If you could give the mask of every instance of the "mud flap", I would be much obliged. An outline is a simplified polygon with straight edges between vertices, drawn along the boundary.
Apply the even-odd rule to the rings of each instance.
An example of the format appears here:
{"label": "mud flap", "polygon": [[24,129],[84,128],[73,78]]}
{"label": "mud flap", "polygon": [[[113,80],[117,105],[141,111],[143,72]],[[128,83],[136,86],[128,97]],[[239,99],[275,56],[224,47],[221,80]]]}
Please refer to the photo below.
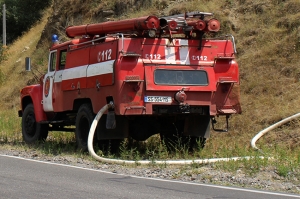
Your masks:
{"label": "mud flap", "polygon": [[114,111],[108,111],[106,119],[106,129],[114,129],[116,128],[116,124],[115,113]]}

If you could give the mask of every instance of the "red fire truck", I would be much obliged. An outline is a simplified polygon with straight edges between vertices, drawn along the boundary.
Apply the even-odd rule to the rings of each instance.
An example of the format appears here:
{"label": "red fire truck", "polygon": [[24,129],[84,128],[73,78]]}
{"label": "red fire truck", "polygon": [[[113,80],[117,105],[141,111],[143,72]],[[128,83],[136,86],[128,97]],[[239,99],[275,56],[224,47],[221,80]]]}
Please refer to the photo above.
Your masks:
{"label": "red fire truck", "polygon": [[[164,17],[148,16],[139,18],[68,27],[65,34],[72,40],[59,44],[57,36],[53,36],[54,41],[49,54],[48,72],[40,78],[39,84],[24,87],[21,91],[21,109],[18,114],[22,119],[22,133],[25,143],[31,143],[46,139],[49,131],[74,131],[79,148],[86,150],[89,129],[96,114],[102,107],[109,103],[113,103],[113,107],[106,112],[98,123],[95,139],[102,140],[121,140],[125,138],[132,138],[139,141],[143,141],[155,134],[159,134],[164,141],[180,139],[191,145],[199,140],[203,144],[210,133],[211,124],[213,129],[217,131],[228,131],[228,119],[232,114],[241,113],[239,97],[239,68],[235,58],[236,51],[234,37],[230,35],[219,36],[212,39],[210,35],[216,35],[220,28],[220,22],[214,18],[212,13],[200,12],[192,12],[183,14]],[[222,129],[215,128],[216,116],[223,116],[227,119]]]}

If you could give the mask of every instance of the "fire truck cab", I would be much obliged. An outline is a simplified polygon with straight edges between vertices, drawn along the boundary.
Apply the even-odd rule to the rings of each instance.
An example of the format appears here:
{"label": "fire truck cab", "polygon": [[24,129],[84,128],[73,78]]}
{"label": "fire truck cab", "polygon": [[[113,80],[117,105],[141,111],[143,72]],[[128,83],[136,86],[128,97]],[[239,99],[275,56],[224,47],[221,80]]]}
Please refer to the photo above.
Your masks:
{"label": "fire truck cab", "polygon": [[[215,34],[220,28],[219,22],[212,17],[212,13],[192,12],[178,15],[159,18],[155,16],[150,16],[133,19],[67,27],[66,34],[72,40],[59,44],[57,36],[53,36],[54,43],[50,49],[47,73],[41,77],[39,84],[24,87],[21,91],[21,109],[18,114],[22,117],[22,133],[25,143],[31,143],[46,139],[49,131],[68,131],[75,132],[77,144],[81,149],[86,150],[89,129],[96,114],[106,104],[111,103],[115,105],[103,115],[96,129],[98,140],[121,140],[129,137],[142,142],[155,134],[160,134],[161,138],[166,142],[182,140],[187,144],[192,145],[199,141],[203,146],[210,133],[211,123],[215,123],[215,116],[225,116],[227,120],[227,126],[222,130],[227,132],[228,124],[228,118],[231,114],[241,113],[239,98],[239,69],[235,57],[235,47],[233,35],[226,35],[218,38],[210,39],[205,37],[205,33]],[[221,131],[212,125],[214,130]]]}

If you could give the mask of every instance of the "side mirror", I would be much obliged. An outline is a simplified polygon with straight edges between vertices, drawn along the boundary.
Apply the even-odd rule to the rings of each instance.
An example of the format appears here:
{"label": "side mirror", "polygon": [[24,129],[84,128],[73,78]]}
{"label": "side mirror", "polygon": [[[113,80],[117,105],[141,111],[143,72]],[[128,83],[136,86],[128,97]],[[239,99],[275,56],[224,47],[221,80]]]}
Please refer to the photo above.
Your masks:
{"label": "side mirror", "polygon": [[25,60],[25,70],[27,71],[31,71],[31,62],[30,57],[26,57]]}

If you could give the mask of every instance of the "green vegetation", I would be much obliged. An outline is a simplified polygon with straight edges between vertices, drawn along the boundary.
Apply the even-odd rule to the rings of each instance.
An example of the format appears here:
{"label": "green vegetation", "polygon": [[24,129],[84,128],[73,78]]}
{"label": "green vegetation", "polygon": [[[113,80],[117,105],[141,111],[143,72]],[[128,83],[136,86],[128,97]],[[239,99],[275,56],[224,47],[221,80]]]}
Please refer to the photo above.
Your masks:
{"label": "green vegetation", "polygon": [[[21,36],[23,32],[28,31],[31,27],[34,24],[39,20],[40,20],[43,14],[43,12],[41,12],[51,4],[51,0],[21,0],[23,1],[17,0],[1,0],[0,2],[1,8],[1,12],[0,16],[2,20],[2,5],[5,4],[6,6],[6,24],[7,38],[7,42],[8,44],[12,42],[20,36]],[[0,22],[1,28],[3,23],[1,19]],[[2,31],[1,33],[1,42],[2,40]]]}
{"label": "green vegetation", "polygon": [[[55,5],[46,11],[42,20],[7,49],[7,58],[1,63],[0,76],[0,104],[0,144],[28,148],[33,147],[43,153],[52,155],[61,154],[73,154],[86,155],[76,151],[74,135],[69,133],[50,133],[46,143],[41,143],[35,146],[25,146],[21,139],[20,118],[16,117],[19,106],[19,91],[24,85],[36,82],[35,76],[39,76],[46,70],[47,60],[47,51],[50,44],[51,34],[57,33],[62,41],[67,39],[63,31],[67,26],[142,16],[153,14],[162,15],[168,15],[197,10],[215,13],[215,17],[221,21],[221,34],[234,34],[237,44],[237,56],[240,67],[241,81],[241,101],[243,113],[239,115],[234,115],[230,120],[230,128],[228,133],[221,134],[213,132],[204,149],[190,153],[183,147],[173,153],[168,152],[163,144],[154,136],[145,142],[133,143],[128,140],[122,143],[118,154],[106,152],[96,151],[110,157],[136,160],[177,159],[189,159],[244,156],[254,156],[249,160],[232,161],[212,164],[215,168],[233,172],[240,170],[245,170],[251,175],[263,170],[268,167],[272,167],[281,176],[287,179],[300,178],[299,172],[300,164],[300,124],[298,120],[292,121],[272,131],[259,140],[257,145],[265,154],[253,150],[250,146],[251,139],[261,130],[300,111],[299,95],[300,66],[300,2],[296,0],[268,0],[263,2],[259,0],[238,0],[234,1],[200,0],[182,1],[178,4],[168,0],[137,1],[139,0],[109,1],[89,0],[84,4],[74,0],[54,1]],[[24,60],[25,56],[32,56],[33,73],[24,73]],[[23,52],[24,46],[29,46],[29,50]],[[267,157],[274,157],[269,161]],[[267,158],[261,159],[260,155]]]}

